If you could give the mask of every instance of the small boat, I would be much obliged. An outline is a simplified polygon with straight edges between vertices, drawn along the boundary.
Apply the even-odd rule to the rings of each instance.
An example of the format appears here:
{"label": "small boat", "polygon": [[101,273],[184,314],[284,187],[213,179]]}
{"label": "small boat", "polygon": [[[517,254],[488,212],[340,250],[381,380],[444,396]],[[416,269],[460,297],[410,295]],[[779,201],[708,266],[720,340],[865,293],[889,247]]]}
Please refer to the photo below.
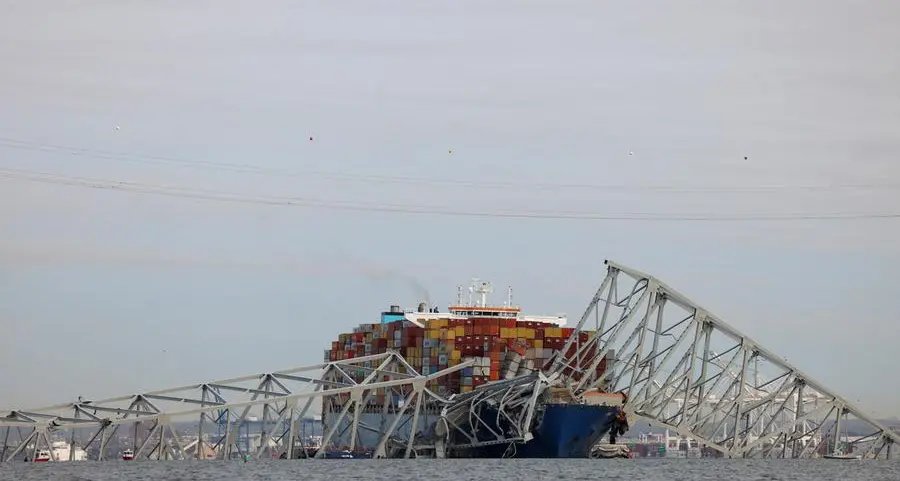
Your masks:
{"label": "small boat", "polygon": [[43,450],[43,449],[38,451],[34,458],[33,462],[47,462],[51,460],[51,454],[49,450]]}
{"label": "small boat", "polygon": [[839,451],[828,454],[823,455],[823,459],[845,460],[859,460],[863,457],[861,455],[845,454]]}
{"label": "small boat", "polygon": [[123,451],[122,455],[122,459],[125,461],[129,461],[134,460],[135,454],[134,456],[134,451],[131,449],[127,449]]}

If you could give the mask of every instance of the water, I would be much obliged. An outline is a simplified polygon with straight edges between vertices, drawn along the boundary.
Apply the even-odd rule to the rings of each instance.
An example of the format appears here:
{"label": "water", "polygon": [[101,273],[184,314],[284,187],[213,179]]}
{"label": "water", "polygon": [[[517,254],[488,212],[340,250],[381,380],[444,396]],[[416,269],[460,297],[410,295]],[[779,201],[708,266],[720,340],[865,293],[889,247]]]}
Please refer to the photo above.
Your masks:
{"label": "water", "polygon": [[635,459],[630,460],[386,460],[252,461],[248,463],[215,461],[155,462],[87,462],[47,464],[13,463],[0,466],[0,481],[144,481],[248,481],[263,480],[267,481],[402,480],[467,481],[611,480],[656,481],[720,480],[737,481],[808,479],[818,481],[899,480],[900,476],[900,461],[748,460],[697,459],[693,460]]}

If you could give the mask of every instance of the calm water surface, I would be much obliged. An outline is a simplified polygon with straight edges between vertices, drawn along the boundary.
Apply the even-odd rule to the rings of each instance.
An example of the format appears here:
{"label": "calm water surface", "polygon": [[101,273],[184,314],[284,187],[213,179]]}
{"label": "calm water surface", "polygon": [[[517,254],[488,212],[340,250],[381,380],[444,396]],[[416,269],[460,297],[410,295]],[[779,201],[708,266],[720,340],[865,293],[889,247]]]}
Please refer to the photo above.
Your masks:
{"label": "calm water surface", "polygon": [[210,462],[185,461],[181,462],[91,462],[47,464],[13,463],[0,466],[0,481],[54,480],[91,481],[153,480],[168,481],[236,481],[264,480],[269,481],[296,480],[309,481],[360,480],[509,481],[560,480],[625,480],[644,481],[729,480],[734,481],[807,479],[811,481],[900,480],[900,461],[686,460],[643,459],[594,461],[588,460],[418,460],[344,461],[336,460],[306,461]]}

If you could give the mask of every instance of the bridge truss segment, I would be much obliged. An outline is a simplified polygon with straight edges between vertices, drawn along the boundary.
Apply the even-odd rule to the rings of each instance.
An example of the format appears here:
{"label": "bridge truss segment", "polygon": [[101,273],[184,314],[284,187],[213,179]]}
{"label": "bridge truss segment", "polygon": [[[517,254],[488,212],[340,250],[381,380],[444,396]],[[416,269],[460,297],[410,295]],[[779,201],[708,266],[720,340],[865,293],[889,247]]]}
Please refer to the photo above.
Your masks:
{"label": "bridge truss segment", "polygon": [[506,456],[515,456],[516,444],[528,442],[533,439],[532,428],[538,424],[542,412],[543,396],[554,383],[556,376],[545,376],[540,370],[506,380],[496,381],[481,386],[471,391],[454,395],[443,409],[436,431],[440,442],[446,446],[447,454],[481,447],[502,444],[507,445]]}
{"label": "bridge truss segment", "polygon": [[[428,375],[420,375],[396,350],[380,354],[143,393],[100,400],[79,399],[75,402],[39,408],[0,412],[0,463],[26,457],[33,460],[39,450],[49,450],[54,461],[60,461],[51,446],[55,439],[85,448],[91,459],[105,460],[118,455],[113,449],[133,449],[135,458],[156,459],[224,459],[247,456],[259,458],[264,456],[296,458],[309,452],[297,424],[322,411],[323,404],[337,400],[343,409],[324,434],[321,444],[311,456],[322,457],[338,432],[350,441],[349,450],[357,443],[359,431],[375,429],[380,433],[381,455],[387,442],[408,446],[403,456],[409,457],[416,432],[407,428],[405,434],[397,422],[388,428],[364,426],[358,415],[376,392],[387,393],[383,412],[409,412],[415,420],[427,403],[447,402],[425,387],[428,382],[470,366],[471,361]],[[239,442],[241,429],[254,419],[262,429],[255,447]],[[195,440],[186,442],[186,434],[178,431],[186,425],[196,428]],[[352,370],[366,374],[362,382],[355,381]],[[70,459],[74,459],[74,449],[70,449]],[[324,403],[314,407],[316,399]]]}
{"label": "bridge truss segment", "polygon": [[[624,392],[628,395],[627,410],[633,415],[697,441],[730,457],[811,458],[835,452],[852,453],[868,458],[890,458],[900,436],[825,386],[657,278],[607,260],[607,275],[576,326],[577,330],[594,329],[589,341],[581,346],[574,335],[564,349],[576,352],[575,356],[554,358],[552,368],[575,393],[597,387]],[[600,375],[594,374],[595,368],[610,353],[615,353],[615,363]],[[570,363],[571,359],[590,355],[589,362]],[[579,365],[592,366],[579,370]]]}

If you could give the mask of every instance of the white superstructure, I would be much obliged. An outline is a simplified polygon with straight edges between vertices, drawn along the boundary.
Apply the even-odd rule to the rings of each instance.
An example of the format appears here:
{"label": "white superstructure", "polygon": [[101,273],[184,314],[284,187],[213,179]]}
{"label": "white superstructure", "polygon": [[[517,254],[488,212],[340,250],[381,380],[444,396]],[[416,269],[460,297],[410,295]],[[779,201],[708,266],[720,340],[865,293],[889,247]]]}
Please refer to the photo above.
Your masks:
{"label": "white superstructure", "polygon": [[56,441],[51,444],[52,455],[51,460],[56,461],[70,461],[70,456],[72,456],[71,460],[78,461],[82,461],[87,460],[87,453],[81,448],[70,444],[64,441]]}
{"label": "white superstructure", "polygon": [[487,295],[493,292],[492,283],[474,278],[468,290],[468,299],[464,298],[462,285],[458,286],[457,303],[448,307],[447,312],[439,312],[438,308],[430,308],[424,303],[420,303],[417,311],[408,310],[404,312],[405,319],[423,328],[425,322],[435,319],[467,319],[471,317],[480,317],[514,318],[518,321],[535,322],[561,327],[565,327],[568,318],[564,315],[549,316],[523,315],[519,307],[512,305],[512,287],[507,288],[507,300],[503,305],[497,306],[488,305]]}

